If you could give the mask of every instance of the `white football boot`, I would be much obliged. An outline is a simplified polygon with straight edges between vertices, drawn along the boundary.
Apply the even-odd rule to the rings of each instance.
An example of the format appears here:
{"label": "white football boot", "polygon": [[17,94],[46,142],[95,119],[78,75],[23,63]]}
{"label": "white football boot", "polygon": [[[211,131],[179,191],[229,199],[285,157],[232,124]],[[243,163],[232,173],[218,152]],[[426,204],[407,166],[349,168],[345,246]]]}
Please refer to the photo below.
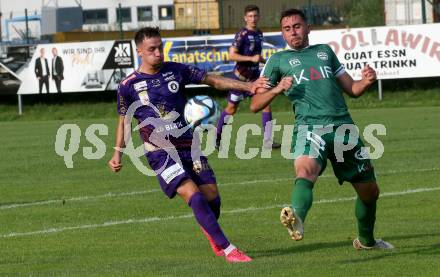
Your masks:
{"label": "white football boot", "polygon": [[353,247],[358,250],[363,250],[382,249],[394,249],[394,246],[391,244],[381,239],[376,239],[374,245],[370,247],[362,245],[362,244],[358,238],[356,238],[353,242]]}

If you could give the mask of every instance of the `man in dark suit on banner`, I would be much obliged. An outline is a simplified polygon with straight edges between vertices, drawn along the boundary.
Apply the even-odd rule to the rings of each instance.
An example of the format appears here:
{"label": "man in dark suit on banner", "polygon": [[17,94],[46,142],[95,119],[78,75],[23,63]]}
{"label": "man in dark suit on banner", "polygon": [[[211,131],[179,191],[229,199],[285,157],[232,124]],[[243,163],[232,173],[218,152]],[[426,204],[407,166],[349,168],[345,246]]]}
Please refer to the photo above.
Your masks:
{"label": "man in dark suit on banner", "polygon": [[53,47],[52,50],[53,57],[52,62],[52,66],[51,70],[52,74],[52,78],[55,82],[57,91],[59,93],[61,93],[61,82],[64,78],[63,75],[64,67],[62,58],[58,55],[58,53],[57,48]]}
{"label": "man in dark suit on banner", "polygon": [[40,52],[40,57],[36,59],[34,71],[36,76],[39,81],[39,94],[43,93],[42,92],[42,88],[43,84],[45,85],[47,93],[49,93],[49,75],[50,75],[48,63],[47,59],[45,57],[45,49],[41,47]]}

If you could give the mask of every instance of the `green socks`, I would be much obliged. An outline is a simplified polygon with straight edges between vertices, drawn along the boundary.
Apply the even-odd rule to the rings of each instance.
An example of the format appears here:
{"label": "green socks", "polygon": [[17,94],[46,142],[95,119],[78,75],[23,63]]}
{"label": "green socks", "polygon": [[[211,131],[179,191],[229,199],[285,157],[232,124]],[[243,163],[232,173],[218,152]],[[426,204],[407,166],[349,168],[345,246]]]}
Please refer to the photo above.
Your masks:
{"label": "green socks", "polygon": [[375,244],[374,233],[373,235],[374,230],[374,226],[376,217],[376,201],[370,203],[366,203],[362,202],[358,197],[355,203],[355,215],[357,219],[358,225],[359,241],[365,246],[372,246]]}
{"label": "green socks", "polygon": [[[360,242],[365,246],[372,246],[375,244],[374,233],[374,228],[376,216],[376,201],[369,203],[365,203],[358,198],[357,197],[355,204],[355,215],[357,220],[359,237]],[[296,178],[291,200],[292,202],[292,206],[295,212],[301,219],[304,223],[307,214],[313,203],[313,188],[314,184],[309,180],[301,178]]]}
{"label": "green socks", "polygon": [[307,214],[312,205],[313,199],[313,194],[312,190],[314,184],[310,181],[306,179],[300,178],[296,178],[293,190],[291,200],[293,209],[297,215],[301,218],[302,222],[304,222]]}

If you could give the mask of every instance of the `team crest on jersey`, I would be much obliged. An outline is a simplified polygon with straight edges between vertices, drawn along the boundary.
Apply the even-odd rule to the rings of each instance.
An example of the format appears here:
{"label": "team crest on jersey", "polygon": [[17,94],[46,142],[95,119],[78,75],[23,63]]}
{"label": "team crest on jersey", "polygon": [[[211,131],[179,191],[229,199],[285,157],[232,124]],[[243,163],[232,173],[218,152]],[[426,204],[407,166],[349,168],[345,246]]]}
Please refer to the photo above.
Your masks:
{"label": "team crest on jersey", "polygon": [[176,93],[179,89],[179,83],[176,81],[172,81],[168,83],[168,90],[173,93]]}
{"label": "team crest on jersey", "polygon": [[139,93],[138,95],[140,100],[143,105],[148,105],[149,103],[149,99],[148,92],[145,90],[140,92]]}
{"label": "team crest on jersey", "polygon": [[320,60],[326,61],[328,60],[328,56],[327,53],[323,52],[319,52],[318,51],[317,56]]}
{"label": "team crest on jersey", "polygon": [[135,90],[135,91],[139,92],[140,91],[146,90],[148,85],[147,86],[147,82],[144,80],[145,81],[138,82],[133,85],[133,86]]}
{"label": "team crest on jersey", "polygon": [[367,150],[365,149],[367,148],[362,148],[357,151],[356,151],[354,155],[356,159],[361,160],[369,159],[369,155]]}
{"label": "team crest on jersey", "polygon": [[294,59],[290,59],[289,62],[289,63],[292,67],[296,67],[300,65],[301,65],[301,63],[299,59],[295,58]]}

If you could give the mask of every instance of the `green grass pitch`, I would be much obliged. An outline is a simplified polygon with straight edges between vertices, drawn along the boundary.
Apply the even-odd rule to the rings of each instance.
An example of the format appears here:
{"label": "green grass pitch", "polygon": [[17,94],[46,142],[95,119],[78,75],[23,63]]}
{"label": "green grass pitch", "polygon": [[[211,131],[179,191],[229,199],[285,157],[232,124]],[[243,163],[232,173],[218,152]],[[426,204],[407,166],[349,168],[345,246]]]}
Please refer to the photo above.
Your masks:
{"label": "green grass pitch", "polygon": [[[116,117],[97,119],[42,120],[0,122],[0,275],[15,276],[149,276],[175,275],[184,276],[335,276],[339,275],[364,276],[440,276],[440,107],[396,107],[376,109],[358,109],[350,111],[360,127],[373,123],[385,124],[388,134],[380,138],[386,148],[383,157],[374,161],[382,196],[378,203],[376,236],[394,244],[397,249],[390,251],[355,251],[350,244],[356,236],[353,195],[354,191],[348,183],[339,186],[329,166],[315,186],[314,203],[305,225],[305,239],[299,242],[292,241],[279,221],[280,206],[289,202],[293,178],[292,161],[282,158],[279,151],[275,151],[271,159],[240,160],[233,156],[228,159],[219,159],[215,154],[210,156],[210,163],[216,173],[222,198],[222,214],[220,222],[226,234],[234,244],[254,258],[254,262],[247,264],[227,264],[223,258],[214,256],[185,203],[180,199],[169,200],[163,195],[155,178],[141,175],[125,156],[123,170],[118,174],[111,173],[106,164],[112,154]],[[80,126],[82,133],[79,151],[73,158],[74,168],[69,170],[54,149],[56,130],[64,123],[74,123]],[[85,129],[94,122],[109,125],[109,135],[100,137],[108,147],[105,157],[98,160],[86,160],[82,154],[82,147],[91,146],[84,136]],[[249,122],[259,124],[261,116],[242,112],[236,116],[234,126]],[[293,115],[289,112],[274,112],[279,124],[290,124]],[[261,137],[249,136],[249,147],[259,147]]]}

